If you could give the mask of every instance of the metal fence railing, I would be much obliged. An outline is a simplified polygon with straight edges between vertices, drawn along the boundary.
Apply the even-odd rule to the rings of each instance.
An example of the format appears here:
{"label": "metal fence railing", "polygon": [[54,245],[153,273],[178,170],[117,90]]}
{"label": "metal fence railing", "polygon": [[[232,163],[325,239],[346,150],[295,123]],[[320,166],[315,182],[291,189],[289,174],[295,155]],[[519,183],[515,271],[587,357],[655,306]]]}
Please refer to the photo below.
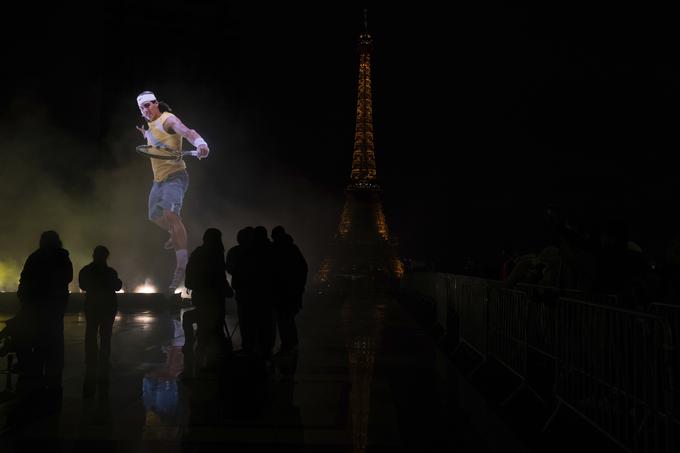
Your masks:
{"label": "metal fence railing", "polygon": [[662,384],[667,383],[662,388],[662,409],[666,415],[664,428],[668,447],[665,451],[672,452],[680,452],[680,306],[658,303],[650,304],[650,312],[662,318],[668,326],[670,339],[666,343],[664,352],[667,366],[663,368]]}
{"label": "metal fence railing", "polygon": [[486,286],[480,279],[462,278],[456,277],[454,281],[453,300],[453,306],[458,314],[460,341],[468,345],[485,359],[487,356],[487,305],[488,299]]}
{"label": "metal fence railing", "polygon": [[491,287],[489,291],[488,306],[488,353],[521,378],[524,379],[526,375],[527,355],[527,317],[528,305],[526,293],[503,288]]}
{"label": "metal fence railing", "polygon": [[527,323],[527,337],[528,347],[541,352],[541,353],[554,358],[555,328],[555,316],[557,301],[560,296],[560,291],[556,288],[534,285],[522,284],[517,286],[517,290],[525,292],[528,300]]}
{"label": "metal fence railing", "polygon": [[436,313],[436,321],[445,331],[447,326],[447,304],[449,288],[448,279],[446,274],[437,273],[434,283],[434,298],[436,302],[435,315]]}
{"label": "metal fence railing", "polygon": [[528,302],[527,319],[527,359],[526,380],[528,385],[545,404],[551,404],[554,399],[555,387],[555,327],[557,302],[560,296],[560,289],[536,285],[520,284],[517,289],[526,293]]}
{"label": "metal fence railing", "polygon": [[664,343],[664,328],[661,319],[654,315],[630,311],[567,298],[559,298],[556,320],[556,357],[557,361],[556,396],[560,402],[569,406],[623,447],[635,452],[660,451],[663,440],[659,403],[660,387],[661,353]]}
{"label": "metal fence railing", "polygon": [[556,413],[561,405],[569,407],[623,448],[632,452],[680,453],[680,307],[653,303],[648,313],[619,308],[616,297],[521,283],[513,289],[504,288],[502,283],[473,277],[447,274],[428,274],[418,285],[428,291],[437,308],[437,321],[450,334],[455,332],[455,343],[465,343],[485,361],[491,356],[523,380],[525,385]]}
{"label": "metal fence railing", "polygon": [[666,400],[669,406],[667,409],[675,418],[680,419],[680,306],[656,303],[650,305],[650,312],[662,318],[669,325],[671,339],[666,352],[670,371],[668,378],[668,386]]}

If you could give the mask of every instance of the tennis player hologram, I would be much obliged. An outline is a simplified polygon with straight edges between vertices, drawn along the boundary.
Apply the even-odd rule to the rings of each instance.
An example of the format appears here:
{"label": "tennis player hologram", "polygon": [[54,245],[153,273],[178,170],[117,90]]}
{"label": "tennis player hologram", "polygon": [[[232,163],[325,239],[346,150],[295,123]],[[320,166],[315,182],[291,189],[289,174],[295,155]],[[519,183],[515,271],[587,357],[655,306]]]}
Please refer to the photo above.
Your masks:
{"label": "tennis player hologram", "polygon": [[196,147],[195,154],[199,159],[206,158],[210,152],[206,141],[194,130],[188,127],[174,114],[166,103],[158,100],[152,91],[144,91],[137,96],[137,104],[143,117],[147,122],[147,128],[136,126],[147,142],[146,149],[151,156],[150,160],[153,173],[153,181],[148,200],[148,218],[171,235],[165,244],[165,249],[174,249],[176,256],[176,266],[168,288],[168,293],[173,294],[183,283],[188,259],[187,242],[187,232],[180,215],[184,197],[189,184],[189,177],[184,160],[182,160],[182,142],[185,138]]}

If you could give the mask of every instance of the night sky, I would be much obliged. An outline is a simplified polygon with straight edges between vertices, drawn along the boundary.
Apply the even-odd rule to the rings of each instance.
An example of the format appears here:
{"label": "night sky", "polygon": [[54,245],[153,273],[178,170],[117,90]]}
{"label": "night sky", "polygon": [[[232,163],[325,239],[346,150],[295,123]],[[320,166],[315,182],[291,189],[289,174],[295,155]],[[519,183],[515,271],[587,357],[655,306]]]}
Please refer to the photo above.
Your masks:
{"label": "night sky", "polygon": [[369,10],[369,29],[374,38],[373,103],[377,168],[386,214],[403,256],[435,260],[441,269],[456,271],[468,257],[492,263],[504,246],[527,252],[547,244],[542,212],[550,204],[572,223],[586,224],[616,217],[629,225],[631,239],[660,259],[666,242],[680,230],[676,133],[679,70],[677,60],[678,29],[670,11],[633,9],[515,8],[498,3],[444,10],[421,4],[400,6],[345,2],[312,6],[182,2],[110,6],[105,10],[43,10],[38,18],[30,10],[2,17],[3,86],[0,90],[0,203],[0,263],[17,268],[35,247],[41,230],[57,229],[78,268],[88,262],[92,247],[102,242],[112,249],[111,262],[128,282],[170,273],[175,258],[161,247],[167,235],[146,220],[146,201],[151,180],[150,164],[133,151],[142,140],[133,126],[143,124],[134,99],[141,90],[151,90],[210,143],[209,160],[188,162],[191,182],[183,211],[192,250],[207,226],[221,228],[227,248],[234,244],[236,231],[246,225],[285,226],[315,266],[337,225],[351,166],[357,75],[357,39],[365,4]]}

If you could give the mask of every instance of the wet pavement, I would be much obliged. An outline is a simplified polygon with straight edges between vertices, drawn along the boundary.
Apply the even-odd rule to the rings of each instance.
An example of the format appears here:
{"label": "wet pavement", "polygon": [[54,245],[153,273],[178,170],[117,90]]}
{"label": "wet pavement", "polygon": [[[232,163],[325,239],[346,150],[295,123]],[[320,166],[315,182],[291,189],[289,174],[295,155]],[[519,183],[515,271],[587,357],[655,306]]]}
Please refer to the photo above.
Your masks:
{"label": "wet pavement", "polygon": [[[0,374],[0,451],[9,453],[47,447],[52,451],[192,452],[215,451],[335,451],[339,452],[416,451],[519,451],[524,449],[509,430],[485,408],[482,400],[456,371],[431,338],[393,298],[385,295],[356,292],[342,295],[308,295],[298,319],[300,346],[298,356],[276,359],[269,374],[243,358],[232,360],[216,371],[200,373],[192,382],[177,378],[183,368],[181,310],[169,308],[155,310],[126,308],[118,314],[113,331],[110,386],[100,387],[93,397],[83,398],[85,315],[71,312],[65,316],[65,362],[62,397],[46,395],[23,401],[15,397],[16,374]],[[233,300],[228,301],[227,323],[237,350],[241,345]],[[7,363],[3,357],[0,368],[6,369]]]}

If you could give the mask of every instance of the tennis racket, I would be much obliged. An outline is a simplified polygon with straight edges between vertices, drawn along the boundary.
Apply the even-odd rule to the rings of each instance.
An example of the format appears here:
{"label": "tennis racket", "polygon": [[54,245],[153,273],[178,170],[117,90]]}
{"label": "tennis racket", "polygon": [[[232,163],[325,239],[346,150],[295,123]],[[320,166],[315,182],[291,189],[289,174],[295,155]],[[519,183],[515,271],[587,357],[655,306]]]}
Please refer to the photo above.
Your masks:
{"label": "tennis racket", "polygon": [[167,147],[150,145],[140,145],[135,147],[138,154],[151,158],[165,160],[174,160],[178,161],[183,159],[185,156],[198,157],[200,152],[197,149],[184,151],[177,151]]}

